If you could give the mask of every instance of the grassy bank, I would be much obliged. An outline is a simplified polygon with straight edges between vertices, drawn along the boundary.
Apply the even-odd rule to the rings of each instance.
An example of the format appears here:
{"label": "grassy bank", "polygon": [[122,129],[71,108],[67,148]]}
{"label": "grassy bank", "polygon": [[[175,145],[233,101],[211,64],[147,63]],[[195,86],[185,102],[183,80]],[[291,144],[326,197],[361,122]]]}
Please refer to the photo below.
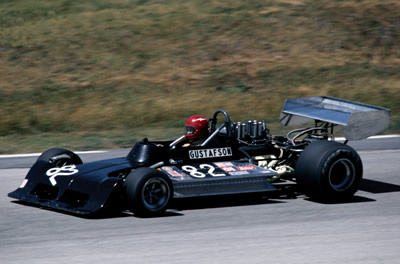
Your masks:
{"label": "grassy bank", "polygon": [[223,108],[229,112],[234,120],[265,119],[272,127],[272,131],[283,131],[276,126],[280,108],[286,98],[320,95],[334,96],[381,106],[392,109],[392,121],[389,132],[400,133],[400,3],[396,1],[361,0],[337,1],[276,0],[266,1],[207,1],[85,0],[54,1],[44,0],[23,0],[19,1],[0,1],[0,153],[27,151],[39,151],[55,145],[79,149],[105,148],[129,145],[146,135],[153,139],[173,138],[183,132],[184,119],[193,114],[211,115],[216,108]]}

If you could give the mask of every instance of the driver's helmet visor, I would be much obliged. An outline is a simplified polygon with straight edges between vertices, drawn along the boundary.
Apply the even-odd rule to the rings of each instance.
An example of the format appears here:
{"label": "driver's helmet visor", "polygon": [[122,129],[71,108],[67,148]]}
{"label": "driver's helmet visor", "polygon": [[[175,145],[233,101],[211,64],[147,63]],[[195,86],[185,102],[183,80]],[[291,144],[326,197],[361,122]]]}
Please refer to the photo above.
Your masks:
{"label": "driver's helmet visor", "polygon": [[186,130],[185,135],[191,135],[195,133],[195,128],[192,126],[186,126]]}

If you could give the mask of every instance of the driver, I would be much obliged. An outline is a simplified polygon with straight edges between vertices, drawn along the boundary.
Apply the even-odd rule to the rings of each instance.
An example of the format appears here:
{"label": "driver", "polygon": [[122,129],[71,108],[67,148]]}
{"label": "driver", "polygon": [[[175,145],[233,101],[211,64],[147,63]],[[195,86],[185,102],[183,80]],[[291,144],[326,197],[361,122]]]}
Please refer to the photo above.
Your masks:
{"label": "driver", "polygon": [[186,131],[185,134],[185,138],[190,142],[186,144],[185,143],[184,147],[196,145],[201,145],[208,136],[209,134],[208,126],[208,122],[206,118],[202,116],[198,115],[195,115],[188,118],[185,124]]}

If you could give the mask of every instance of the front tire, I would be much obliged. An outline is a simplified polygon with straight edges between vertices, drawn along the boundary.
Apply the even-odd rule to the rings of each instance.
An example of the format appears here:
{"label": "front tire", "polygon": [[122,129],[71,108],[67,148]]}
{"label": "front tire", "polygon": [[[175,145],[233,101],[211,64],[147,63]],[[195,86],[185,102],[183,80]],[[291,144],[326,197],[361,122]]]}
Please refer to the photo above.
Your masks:
{"label": "front tire", "polygon": [[71,151],[66,149],[60,148],[51,148],[53,149],[49,149],[44,152],[38,157],[37,161],[42,161],[50,163],[54,167],[61,167],[67,165],[73,165],[71,164],[77,165],[82,164],[82,160],[81,159],[78,155]]}
{"label": "front tire", "polygon": [[126,198],[128,209],[138,216],[145,217],[161,216],[166,210],[173,195],[173,187],[169,178],[163,173],[157,170],[149,168],[138,168],[131,173],[126,179],[124,184],[126,192]]}
{"label": "front tire", "polygon": [[296,164],[295,176],[301,191],[309,197],[314,200],[328,203],[345,201],[352,197],[357,190],[361,182],[363,170],[361,159],[355,150],[349,146],[337,142],[327,141],[317,141],[306,147],[300,156]]}

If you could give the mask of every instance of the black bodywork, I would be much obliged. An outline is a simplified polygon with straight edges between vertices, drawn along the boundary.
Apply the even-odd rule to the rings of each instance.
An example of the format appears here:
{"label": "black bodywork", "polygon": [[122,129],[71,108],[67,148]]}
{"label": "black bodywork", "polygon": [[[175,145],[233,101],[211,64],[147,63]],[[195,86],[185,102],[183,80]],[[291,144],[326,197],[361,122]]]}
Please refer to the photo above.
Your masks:
{"label": "black bodywork", "polygon": [[[185,148],[175,148],[169,151],[167,146],[172,142],[150,142],[146,138],[136,144],[126,157],[98,161],[74,165],[76,173],[68,172],[71,165],[62,166],[58,169],[68,175],[59,175],[54,178],[54,186],[46,172],[54,168],[53,164],[39,159],[32,167],[24,180],[23,185],[13,192],[9,193],[9,197],[38,205],[80,214],[87,214],[97,212],[105,206],[112,195],[122,198],[119,205],[123,204],[124,180],[134,170],[141,167],[148,167],[162,161],[163,165],[159,169],[169,176],[174,186],[174,198],[180,198],[198,196],[253,192],[264,191],[276,189],[269,183],[268,178],[277,174],[273,171],[258,167],[250,163],[237,149],[229,145],[231,152],[223,157],[211,157],[200,160],[190,160],[189,151],[219,150],[224,148],[191,147]],[[199,177],[191,176],[190,172],[186,172],[181,168],[188,164],[197,169],[198,173],[205,174]],[[226,170],[237,170],[229,167],[239,167],[247,168],[252,169],[239,175],[229,175]],[[207,173],[212,170],[212,174]]]}
{"label": "black bodywork", "polygon": [[[185,146],[186,142],[183,136],[174,141],[150,141],[145,138],[136,144],[126,157],[83,163],[77,155],[69,151],[61,149],[52,149],[43,153],[29,171],[21,186],[16,190],[9,193],[9,197],[37,205],[78,214],[91,214],[109,206],[125,208],[135,211],[136,206],[142,207],[141,213],[161,213],[165,211],[170,199],[214,195],[276,191],[278,184],[300,182],[304,188],[305,193],[312,197],[321,198],[323,193],[330,193],[328,199],[338,199],[337,194],[346,197],[354,194],[361,180],[362,166],[358,156],[352,149],[345,145],[328,141],[333,139],[333,128],[336,124],[329,120],[324,116],[318,119],[318,113],[310,118],[300,111],[298,116],[315,119],[315,127],[293,130],[285,137],[272,137],[264,122],[253,121],[232,123],[228,114],[224,110],[218,109],[210,120],[210,136],[199,146]],[[340,110],[330,108],[320,100],[315,104],[301,101],[300,105],[305,109],[326,114],[327,109],[334,112],[346,113],[342,104]],[[158,197],[156,187],[159,182],[164,189],[163,204],[159,208],[151,206],[152,197]],[[289,123],[296,110],[290,109],[286,112],[284,108],[294,104],[290,100],[285,105],[281,115],[281,122]],[[359,111],[354,110],[355,103],[333,98],[327,98],[332,101],[351,105],[349,112],[358,113],[368,106],[356,103],[364,108]],[[302,164],[296,164],[303,151],[311,145],[320,152],[304,154],[301,160],[307,160]],[[312,155],[324,157],[311,171],[307,170],[310,160],[316,160]],[[152,174],[159,175],[155,184],[147,186]],[[296,165],[301,167],[301,174],[296,174]],[[344,174],[339,178],[334,178],[334,172]],[[329,168],[329,174],[323,176],[325,167]],[[373,107],[373,111],[381,111],[382,108]],[[315,110],[320,104],[323,108]],[[143,177],[142,181],[134,177]],[[126,184],[134,184],[132,188]]]}

